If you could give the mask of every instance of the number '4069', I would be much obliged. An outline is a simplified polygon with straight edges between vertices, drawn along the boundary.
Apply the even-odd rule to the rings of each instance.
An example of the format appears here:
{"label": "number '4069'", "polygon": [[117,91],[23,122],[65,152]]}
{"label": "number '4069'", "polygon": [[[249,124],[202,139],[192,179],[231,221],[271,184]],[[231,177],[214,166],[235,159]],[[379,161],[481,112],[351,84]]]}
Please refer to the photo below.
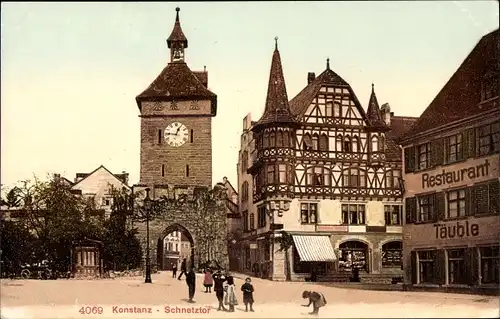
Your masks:
{"label": "number '4069'", "polygon": [[84,314],[103,314],[103,307],[98,306],[94,306],[92,307],[89,306],[85,307],[81,307],[79,311],[79,313]]}

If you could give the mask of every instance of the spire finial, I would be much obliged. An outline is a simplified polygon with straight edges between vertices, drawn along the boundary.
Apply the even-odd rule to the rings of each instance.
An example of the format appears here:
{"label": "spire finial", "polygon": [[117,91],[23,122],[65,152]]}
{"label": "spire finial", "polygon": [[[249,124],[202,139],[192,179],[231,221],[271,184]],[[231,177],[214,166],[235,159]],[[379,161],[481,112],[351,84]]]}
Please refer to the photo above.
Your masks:
{"label": "spire finial", "polygon": [[327,69],[330,69],[330,60],[328,56],[327,61]]}
{"label": "spire finial", "polygon": [[275,50],[278,50],[278,39],[279,39],[277,36],[273,39],[275,39]]}
{"label": "spire finial", "polygon": [[372,81],[372,92],[374,92],[374,83]]}
{"label": "spire finial", "polygon": [[180,8],[178,7],[176,7],[175,11],[176,9],[176,22],[179,22],[179,14]]}

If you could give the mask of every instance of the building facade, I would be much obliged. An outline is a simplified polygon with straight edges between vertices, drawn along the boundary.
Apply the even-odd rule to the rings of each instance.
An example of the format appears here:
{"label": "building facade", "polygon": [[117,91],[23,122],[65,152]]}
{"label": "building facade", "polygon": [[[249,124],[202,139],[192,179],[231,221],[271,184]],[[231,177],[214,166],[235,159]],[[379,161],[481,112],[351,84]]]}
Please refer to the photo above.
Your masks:
{"label": "building facade", "polygon": [[448,290],[480,290],[498,293],[500,269],[500,195],[499,186],[500,170],[500,108],[498,96],[498,76],[499,31],[497,30],[484,36],[438,94],[403,140],[404,154],[405,205],[404,246],[405,284],[412,289],[422,288]]}
{"label": "building facade", "polygon": [[[242,241],[243,271],[256,273],[274,280],[349,280],[355,270],[359,271],[362,281],[385,282],[402,276],[401,260],[402,250],[402,213],[401,152],[395,141],[405,132],[405,124],[414,123],[414,118],[396,117],[390,111],[389,104],[380,109],[373,86],[366,112],[362,107],[350,85],[331,69],[327,60],[327,69],[317,77],[312,73],[308,74],[306,87],[296,96],[288,102],[280,55],[276,44],[272,60],[265,110],[258,122],[252,122],[250,116],[244,118],[238,167],[238,181],[244,237]],[[293,243],[289,249],[282,246],[284,232],[292,237]]]}
{"label": "building facade", "polygon": [[[185,194],[193,194],[198,188],[212,188],[212,119],[217,113],[217,96],[208,89],[208,73],[206,68],[202,71],[192,71],[186,62],[186,53],[188,46],[188,41],[181,27],[179,15],[180,9],[176,7],[176,17],[172,32],[167,39],[170,61],[150,85],[136,97],[141,126],[140,145],[140,181],[132,188],[139,199],[144,199],[146,187],[150,189],[150,197],[154,200],[164,196],[175,196],[180,193]],[[164,266],[163,238],[174,231],[183,232],[190,241],[193,249],[197,249],[196,240],[199,230],[198,224],[200,211],[165,211],[160,217],[150,222],[151,256],[161,270]],[[218,238],[226,235],[225,227],[221,227],[221,231],[213,245],[215,250],[227,255],[227,244]],[[146,224],[136,224],[146,252]],[[225,222],[227,217],[216,215],[217,221]],[[193,253],[194,258],[201,257]]]}

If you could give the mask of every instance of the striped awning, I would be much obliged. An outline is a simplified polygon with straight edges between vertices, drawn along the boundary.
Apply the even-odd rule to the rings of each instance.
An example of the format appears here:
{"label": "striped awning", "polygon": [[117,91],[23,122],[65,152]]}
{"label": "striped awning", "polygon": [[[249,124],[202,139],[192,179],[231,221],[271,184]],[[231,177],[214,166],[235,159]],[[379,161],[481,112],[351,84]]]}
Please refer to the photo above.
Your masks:
{"label": "striped awning", "polygon": [[329,236],[323,235],[292,235],[293,239],[301,261],[306,262],[314,262],[335,261],[336,259],[335,253],[330,240]]}

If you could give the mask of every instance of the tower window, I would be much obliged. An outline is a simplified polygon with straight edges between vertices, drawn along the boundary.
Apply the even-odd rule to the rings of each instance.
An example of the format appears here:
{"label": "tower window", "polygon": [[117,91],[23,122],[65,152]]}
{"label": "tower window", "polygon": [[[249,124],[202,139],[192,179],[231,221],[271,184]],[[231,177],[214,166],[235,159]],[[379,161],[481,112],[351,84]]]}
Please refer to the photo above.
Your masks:
{"label": "tower window", "polygon": [[161,174],[163,178],[165,175],[165,166],[166,165],[162,164],[161,169]]}
{"label": "tower window", "polygon": [[160,128],[158,131],[158,144],[161,144],[162,142],[162,131]]}
{"label": "tower window", "polygon": [[190,131],[190,143],[193,143],[194,135],[194,131],[192,128]]}
{"label": "tower window", "polygon": [[189,177],[190,172],[189,171],[189,165],[186,165],[186,177]]}

